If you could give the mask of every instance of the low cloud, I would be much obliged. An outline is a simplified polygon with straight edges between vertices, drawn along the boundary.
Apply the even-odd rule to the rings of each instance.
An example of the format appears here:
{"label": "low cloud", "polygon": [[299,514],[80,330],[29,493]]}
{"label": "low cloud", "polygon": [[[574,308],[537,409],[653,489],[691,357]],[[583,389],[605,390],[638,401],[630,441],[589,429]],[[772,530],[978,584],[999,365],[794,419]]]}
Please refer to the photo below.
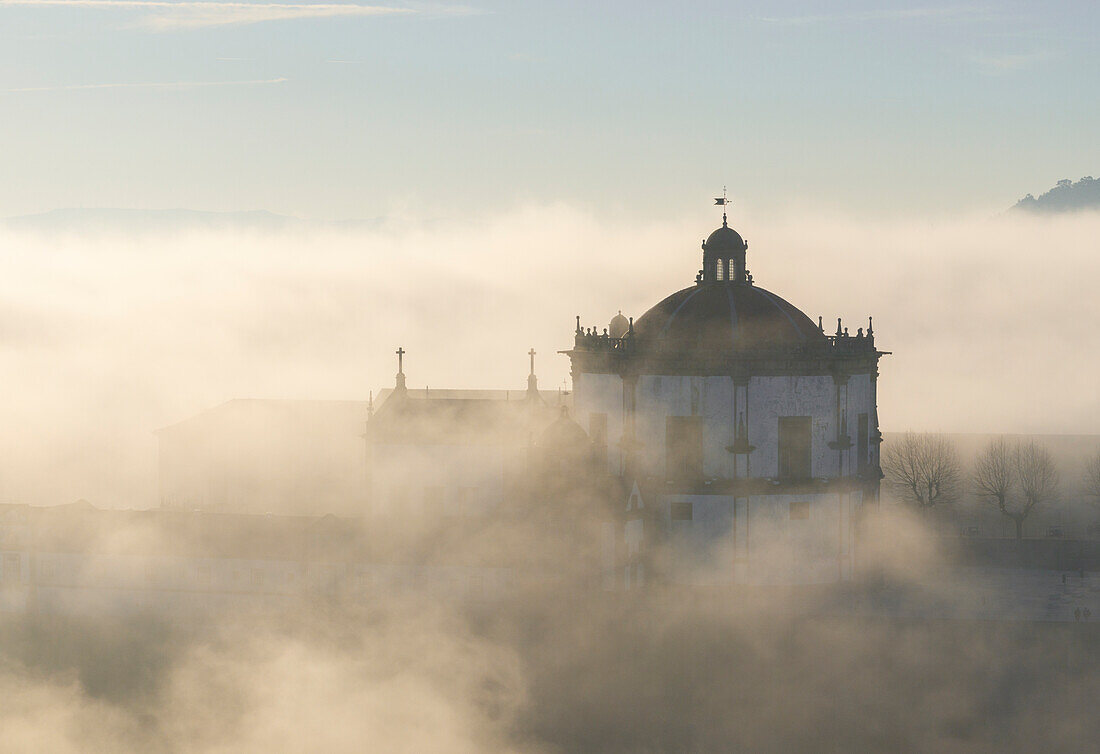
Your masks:
{"label": "low cloud", "polygon": [[[0,403],[0,499],[54,504],[85,497],[97,504],[143,507],[156,499],[156,443],[152,431],[233,398],[361,399],[394,381],[396,347],[404,345],[409,383],[412,387],[524,389],[530,347],[536,348],[539,382],[547,390],[568,384],[568,359],[554,353],[571,345],[575,315],[600,328],[619,310],[636,318],[673,291],[691,285],[700,262],[699,240],[716,224],[711,215],[641,223],[611,223],[568,206],[543,206],[452,222],[390,221],[370,229],[304,225],[281,229],[148,227],[142,231],[106,228],[85,232],[0,229],[5,258],[0,269],[0,370],[9,375],[8,400]],[[1050,217],[1023,215],[885,220],[795,212],[783,216],[734,218],[733,224],[751,240],[747,262],[757,282],[835,330],[838,315],[853,333],[873,314],[877,344],[893,354],[882,359],[878,406],[885,431],[1092,433],[1100,423],[1100,402],[1094,384],[1100,361],[1093,344],[1100,304],[1093,290],[1100,268],[1091,240],[1100,234],[1100,216],[1087,213]]]}
{"label": "low cloud", "polygon": [[[357,752],[362,751],[516,754],[719,751],[788,752],[1088,750],[1100,731],[1094,708],[1100,672],[1091,626],[950,617],[954,606],[985,601],[963,569],[945,573],[919,518],[900,512],[868,535],[887,544],[860,557],[869,582],[836,589],[699,590],[675,584],[613,594],[554,578],[522,579],[505,592],[462,599],[448,589],[444,598],[421,578],[366,585],[353,574],[270,607],[226,600],[207,618],[180,609],[164,614],[112,610],[112,590],[78,592],[89,611],[77,616],[56,609],[5,618],[0,646],[0,749],[5,751],[201,753]],[[547,545],[546,526],[505,535],[560,564],[569,563],[570,551]],[[154,552],[164,542],[142,529],[131,534]],[[498,530],[488,541],[461,543],[477,553],[499,544]],[[445,544],[435,544],[431,554],[453,559]],[[767,556],[788,558],[781,543]],[[117,542],[98,549],[108,556]]]}

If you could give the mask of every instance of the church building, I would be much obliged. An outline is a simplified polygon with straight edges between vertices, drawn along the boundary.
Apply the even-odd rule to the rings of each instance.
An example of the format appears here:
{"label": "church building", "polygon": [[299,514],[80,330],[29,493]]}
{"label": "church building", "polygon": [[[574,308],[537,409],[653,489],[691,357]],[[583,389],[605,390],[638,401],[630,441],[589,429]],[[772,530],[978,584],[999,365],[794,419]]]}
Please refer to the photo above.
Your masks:
{"label": "church building", "polygon": [[540,391],[535,373],[535,349],[529,351],[530,369],[526,391],[415,390],[407,388],[402,347],[397,353],[399,360],[395,386],[376,411],[371,408],[366,426],[367,483],[371,514],[421,518],[499,515],[520,499],[530,497],[537,447],[547,429],[554,425],[569,398],[560,392]]}
{"label": "church building", "polygon": [[756,284],[746,265],[747,243],[723,215],[722,225],[702,243],[702,266],[693,283],[671,294],[636,319],[617,314],[605,328],[576,325],[570,350],[572,391],[539,390],[532,349],[526,391],[458,391],[407,387],[401,348],[395,385],[369,402],[234,401],[160,432],[162,506],[175,509],[362,518],[428,522],[457,531],[476,519],[522,522],[524,531],[540,527],[537,540],[556,535],[560,551],[580,552],[605,588],[631,588],[650,583],[713,585],[825,584],[852,580],[858,568],[857,531],[862,508],[877,501],[881,473],[876,393],[879,357],[871,322],[852,333],[838,321],[834,334],[779,296]]}
{"label": "church building", "polygon": [[831,336],[791,303],[755,283],[746,266],[747,242],[724,221],[702,244],[702,266],[693,284],[667,296],[635,321],[617,315],[602,333],[577,321],[571,358],[575,413],[598,447],[609,474],[621,477],[630,496],[620,502],[618,525],[605,544],[617,583],[627,588],[654,579],[705,584],[819,584],[852,579],[855,562],[855,532],[861,508],[877,500],[880,477],[878,447],[881,441],[876,401],[878,351],[871,322],[852,335],[840,322]]}

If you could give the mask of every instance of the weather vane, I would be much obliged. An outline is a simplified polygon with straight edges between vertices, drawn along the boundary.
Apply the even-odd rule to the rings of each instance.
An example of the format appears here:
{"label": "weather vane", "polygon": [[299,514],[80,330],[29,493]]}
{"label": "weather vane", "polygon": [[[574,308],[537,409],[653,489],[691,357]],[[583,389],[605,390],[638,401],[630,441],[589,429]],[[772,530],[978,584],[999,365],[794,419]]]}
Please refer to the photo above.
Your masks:
{"label": "weather vane", "polygon": [[723,207],[723,226],[727,225],[727,217],[725,208],[729,203],[727,196],[726,186],[723,186],[723,195],[714,199],[716,205]]}

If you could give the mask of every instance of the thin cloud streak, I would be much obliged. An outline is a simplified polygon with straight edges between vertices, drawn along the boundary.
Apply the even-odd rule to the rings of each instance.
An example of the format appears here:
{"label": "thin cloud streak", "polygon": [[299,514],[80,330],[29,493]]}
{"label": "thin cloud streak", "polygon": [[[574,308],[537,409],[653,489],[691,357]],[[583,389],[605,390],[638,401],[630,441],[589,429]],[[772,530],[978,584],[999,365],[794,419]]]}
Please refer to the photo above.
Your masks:
{"label": "thin cloud streak", "polygon": [[157,30],[184,29],[239,24],[248,24],[269,21],[320,18],[380,16],[416,14],[415,10],[407,8],[341,3],[255,3],[214,0],[184,0],[180,2],[165,0],[0,0],[0,6],[61,7],[127,11],[144,11],[149,13],[137,26]]}
{"label": "thin cloud streak", "polygon": [[987,6],[946,6],[935,7],[902,8],[840,13],[791,16],[754,16],[753,20],[769,24],[794,26],[836,22],[891,21],[949,19],[965,17],[987,17],[993,12]]}
{"label": "thin cloud streak", "polygon": [[283,77],[268,79],[228,81],[165,82],[105,83],[13,88],[1,90],[5,93],[14,93],[114,89],[185,89],[211,87],[264,85],[284,83],[290,79]]}
{"label": "thin cloud streak", "polygon": [[983,73],[994,75],[1021,70],[1049,60],[1051,56],[1049,52],[1039,51],[1040,52],[1014,53],[998,55],[979,54],[974,58]]}

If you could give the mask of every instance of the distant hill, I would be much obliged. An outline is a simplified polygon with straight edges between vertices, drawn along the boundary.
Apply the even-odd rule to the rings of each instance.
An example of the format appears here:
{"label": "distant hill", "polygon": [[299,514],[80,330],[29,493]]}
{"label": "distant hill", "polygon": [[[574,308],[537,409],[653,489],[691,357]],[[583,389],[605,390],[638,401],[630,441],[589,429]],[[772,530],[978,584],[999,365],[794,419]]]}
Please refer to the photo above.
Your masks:
{"label": "distant hill", "polygon": [[1087,175],[1075,183],[1068,179],[1059,180],[1056,186],[1038,197],[1029,194],[1017,202],[1013,209],[1037,213],[1053,213],[1100,209],[1100,180]]}
{"label": "distant hill", "polygon": [[10,217],[0,220],[0,225],[11,229],[54,232],[108,232],[112,231],[139,232],[197,230],[231,230],[280,231],[318,227],[370,227],[378,224],[380,220],[327,222],[281,215],[264,210],[217,212],[183,209],[65,208],[61,208],[42,213]]}

